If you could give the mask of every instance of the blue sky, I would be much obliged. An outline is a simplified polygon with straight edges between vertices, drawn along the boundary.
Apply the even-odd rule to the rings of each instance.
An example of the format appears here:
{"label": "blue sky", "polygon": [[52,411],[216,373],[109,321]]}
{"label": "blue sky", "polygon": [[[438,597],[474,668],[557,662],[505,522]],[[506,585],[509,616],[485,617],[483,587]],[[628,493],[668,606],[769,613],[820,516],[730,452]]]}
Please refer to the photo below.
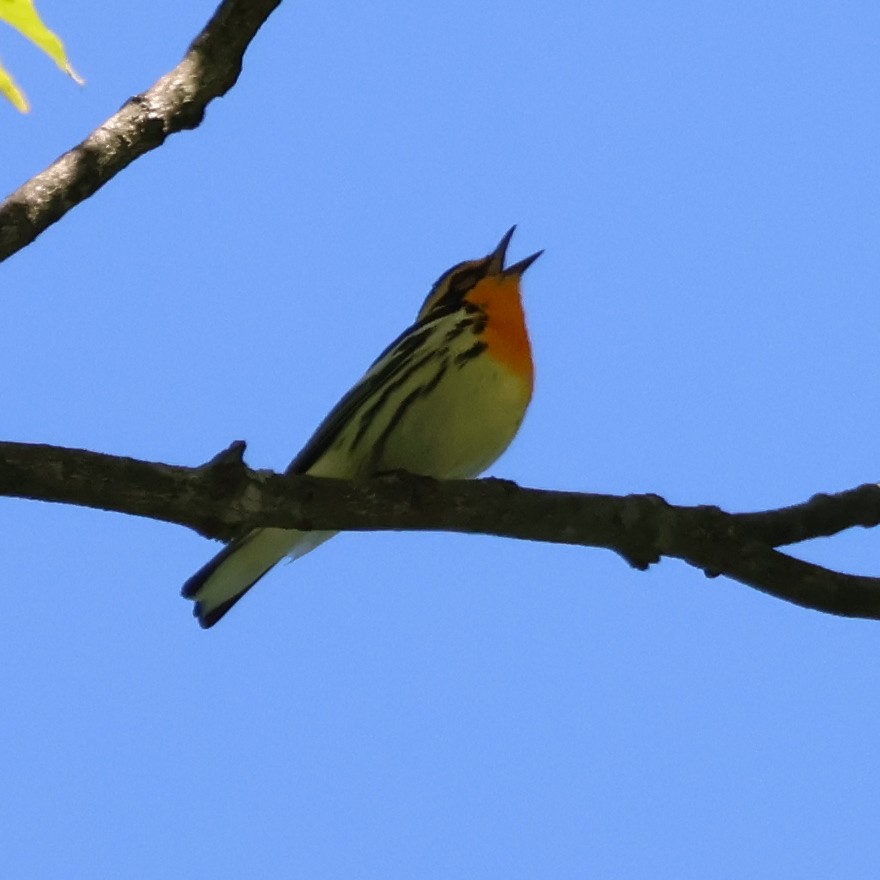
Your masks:
{"label": "blue sky", "polygon": [[[414,315],[434,278],[454,262],[484,254],[515,221],[514,259],[546,249],[525,282],[537,370],[536,398],[517,440],[491,472],[532,486],[618,493],[654,491],[675,502],[760,510],[878,479],[880,7],[870,2],[573,2],[320,3],[288,1],[256,38],[237,89],[210,107],[205,124],[139,161],[2,268],[0,435],[184,464],[201,463],[234,439],[247,439],[251,465],[283,469],[330,407]],[[218,547],[182,528],[92,511],[2,499],[0,874],[11,877],[426,877],[875,878],[880,868],[880,624],[819,616],[670,561],[641,574],[604,551],[439,534],[349,534],[273,574],[214,631],[199,630],[178,588]],[[88,85],[80,90],[11,30],[0,31],[0,53],[35,105],[28,118],[4,106],[0,185],[9,193],[175,64],[214,6],[208,1],[117,7],[41,3]],[[804,557],[856,573],[880,573],[877,533],[860,531],[799,548]]]}

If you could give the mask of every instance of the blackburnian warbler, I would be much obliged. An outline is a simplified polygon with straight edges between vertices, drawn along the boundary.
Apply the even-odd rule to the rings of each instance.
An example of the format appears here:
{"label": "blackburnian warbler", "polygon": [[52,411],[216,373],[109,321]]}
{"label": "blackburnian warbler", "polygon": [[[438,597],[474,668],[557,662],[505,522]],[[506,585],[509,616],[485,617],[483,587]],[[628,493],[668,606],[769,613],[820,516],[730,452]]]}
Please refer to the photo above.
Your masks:
{"label": "blackburnian warbler", "polygon": [[[353,479],[398,470],[439,478],[473,478],[483,472],[506,450],[519,428],[533,392],[533,364],[521,299],[521,276],[542,251],[505,268],[504,263],[514,226],[487,257],[458,264],[442,275],[432,288],[413,324],[391,344],[333,409],[289,467],[287,473]],[[333,532],[260,528],[231,543],[186,582],[181,593],[195,602],[194,613],[202,627],[211,627],[284,556],[298,558],[333,536]]]}

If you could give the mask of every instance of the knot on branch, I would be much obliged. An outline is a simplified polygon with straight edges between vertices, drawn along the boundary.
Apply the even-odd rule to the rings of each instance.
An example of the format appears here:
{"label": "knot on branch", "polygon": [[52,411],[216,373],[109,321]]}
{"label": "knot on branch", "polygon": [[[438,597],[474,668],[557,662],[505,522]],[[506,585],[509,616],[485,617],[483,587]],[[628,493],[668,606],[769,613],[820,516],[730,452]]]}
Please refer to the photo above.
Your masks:
{"label": "knot on branch", "polygon": [[665,534],[669,527],[668,523],[670,506],[661,496],[655,494],[629,495],[622,499],[618,522],[624,527],[625,536],[615,549],[632,566],[638,570],[646,570],[652,564],[659,562],[663,554],[666,541]]}
{"label": "knot on branch", "polygon": [[[252,482],[251,478],[253,473],[244,462],[245,441],[237,440],[199,467],[197,473],[211,502],[229,502],[229,499],[243,496]],[[210,518],[205,525],[212,531],[226,540],[239,536],[243,528],[230,523],[229,518],[234,505],[228,505],[223,518]]]}
{"label": "knot on branch", "polygon": [[241,440],[235,440],[228,447],[217,454],[200,467],[204,469],[220,469],[228,467],[234,467],[238,468],[245,467],[243,455],[246,450],[246,442]]}

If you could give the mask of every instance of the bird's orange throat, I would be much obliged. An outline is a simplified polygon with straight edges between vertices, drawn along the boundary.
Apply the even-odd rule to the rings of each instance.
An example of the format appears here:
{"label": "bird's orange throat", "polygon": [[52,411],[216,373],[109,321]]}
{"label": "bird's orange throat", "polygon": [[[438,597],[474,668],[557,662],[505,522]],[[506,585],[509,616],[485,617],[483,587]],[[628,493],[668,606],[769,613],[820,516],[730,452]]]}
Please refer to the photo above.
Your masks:
{"label": "bird's orange throat", "polygon": [[490,354],[524,382],[531,393],[534,377],[534,370],[531,350],[522,303],[519,276],[492,275],[479,281],[468,295],[467,299],[482,310],[487,316],[486,328],[482,338],[486,343]]}

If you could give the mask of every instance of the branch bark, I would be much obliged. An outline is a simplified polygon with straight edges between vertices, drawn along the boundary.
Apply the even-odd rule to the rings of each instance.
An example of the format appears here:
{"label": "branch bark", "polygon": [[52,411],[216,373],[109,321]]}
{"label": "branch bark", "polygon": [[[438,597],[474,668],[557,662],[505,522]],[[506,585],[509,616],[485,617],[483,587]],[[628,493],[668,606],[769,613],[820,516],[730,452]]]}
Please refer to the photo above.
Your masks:
{"label": "branch bark", "polygon": [[183,467],[61,447],[0,442],[0,495],[77,505],[141,516],[186,526],[208,537],[226,539],[259,526],[339,530],[442,530],[611,549],[640,570],[665,557],[681,559],[711,576],[722,575],[800,606],[842,616],[880,619],[880,579],[836,572],[783,554],[776,547],[836,533],[857,526],[880,526],[880,485],[870,484],[833,495],[818,495],[803,504],[758,513],[732,514],[711,506],[675,506],[654,495],[617,496],[527,489],[505,480],[440,481],[398,473],[359,483],[251,470],[243,461],[244,443],[238,442],[201,467]]}
{"label": "branch bark", "polygon": [[197,127],[202,121],[208,103],[227,92],[235,83],[240,73],[244,53],[259,29],[282,0],[224,0],[177,66],[146,91],[128,100],[124,106],[80,143],[22,186],[0,205],[0,262],[23,248],[75,206],[93,194],[120,171],[140,156],[161,145],[170,134]]}

